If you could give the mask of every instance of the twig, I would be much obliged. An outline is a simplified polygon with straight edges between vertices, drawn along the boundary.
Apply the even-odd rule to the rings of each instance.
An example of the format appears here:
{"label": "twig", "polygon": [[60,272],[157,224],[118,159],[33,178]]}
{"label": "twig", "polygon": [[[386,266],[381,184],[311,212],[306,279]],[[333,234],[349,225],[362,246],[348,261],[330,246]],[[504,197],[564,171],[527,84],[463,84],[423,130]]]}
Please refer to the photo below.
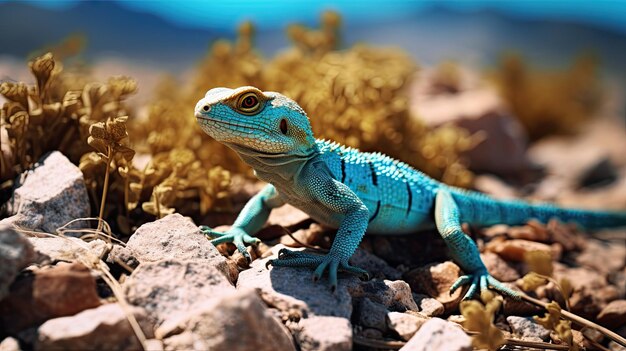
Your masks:
{"label": "twig", "polygon": [[[373,348],[384,349],[392,349],[396,350],[401,348],[406,345],[406,342],[400,341],[382,340],[366,338],[361,336],[355,335],[353,339],[354,344]],[[543,342],[535,342],[509,338],[505,338],[505,345],[512,346],[519,346],[527,348],[532,348],[550,350],[569,350],[569,346],[565,345],[560,345]],[[469,331],[462,328],[465,333],[469,335],[476,335],[478,332]]]}
{"label": "twig", "polygon": [[[590,321],[577,315],[565,310],[561,310],[561,316],[570,320],[580,325],[595,329],[619,344],[626,347],[626,339],[622,337],[616,333],[608,329]],[[536,305],[543,307],[545,309],[547,309],[547,303],[537,299],[531,297],[522,292],[519,292],[521,298]]]}
{"label": "twig", "polygon": [[100,206],[99,217],[100,220],[98,226],[98,231],[100,231],[102,227],[102,223],[104,212],[104,208],[106,200],[109,180],[110,163],[111,163],[112,150],[111,146],[107,146],[107,152],[106,159],[107,163],[106,167],[104,183],[103,188],[103,192]]}
{"label": "twig", "polygon": [[282,230],[295,242],[300,245],[300,246],[305,247],[318,252],[328,253],[330,251],[328,250],[320,247],[307,244],[302,242],[294,236],[293,235],[290,231],[285,228],[281,226]]}
{"label": "twig", "polygon": [[52,237],[58,237],[63,239],[72,245],[76,245],[80,247],[84,250],[82,255],[78,255],[76,258],[86,266],[99,271],[102,273],[102,277],[105,282],[110,288],[124,312],[129,323],[141,345],[143,350],[147,350],[147,339],[137,320],[132,312],[128,303],[125,297],[121,286],[111,274],[106,263],[90,251],[90,248],[80,242],[72,240],[61,235],[43,232],[36,232],[17,227],[16,230],[25,233],[33,233],[37,235],[42,235]]}

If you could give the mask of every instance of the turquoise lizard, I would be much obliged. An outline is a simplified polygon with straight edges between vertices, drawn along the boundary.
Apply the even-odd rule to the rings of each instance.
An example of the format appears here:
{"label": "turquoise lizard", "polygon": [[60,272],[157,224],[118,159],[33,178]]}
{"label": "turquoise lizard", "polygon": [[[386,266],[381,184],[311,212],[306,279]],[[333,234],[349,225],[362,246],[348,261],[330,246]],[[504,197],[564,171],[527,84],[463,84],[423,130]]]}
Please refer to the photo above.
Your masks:
{"label": "turquoise lizard", "polygon": [[462,230],[461,223],[485,226],[501,223],[518,226],[533,218],[544,222],[553,217],[566,221],[574,221],[586,228],[626,226],[626,212],[610,212],[570,210],[548,205],[531,205],[521,201],[497,201],[483,194],[452,187],[434,180],[414,168],[379,153],[366,153],[328,141],[315,139],[306,113],[296,102],[278,93],[261,91],[253,87],[241,87],[236,89],[218,88],[209,90],[195,107],[195,116],[201,128],[213,138],[234,150],[242,160],[253,168],[257,177],[269,184],[249,200],[230,229],[223,234],[203,225],[201,229],[207,236],[213,237],[212,244],[232,242],[243,255],[250,259],[244,245],[258,243],[258,239],[252,236],[264,225],[272,209],[288,203],[302,210],[319,222],[339,229],[328,255],[320,255],[283,249],[271,264],[275,266],[301,266],[314,268],[313,279],[318,280],[327,269],[332,289],[336,287],[338,270],[367,277],[367,271],[350,265],[349,261],[365,234],[412,234],[420,229],[436,227],[450,250],[453,258],[466,273],[452,285],[451,291],[465,285],[470,285],[464,297],[469,298],[488,287],[516,298],[519,294],[492,277],[481,260],[477,246]]}

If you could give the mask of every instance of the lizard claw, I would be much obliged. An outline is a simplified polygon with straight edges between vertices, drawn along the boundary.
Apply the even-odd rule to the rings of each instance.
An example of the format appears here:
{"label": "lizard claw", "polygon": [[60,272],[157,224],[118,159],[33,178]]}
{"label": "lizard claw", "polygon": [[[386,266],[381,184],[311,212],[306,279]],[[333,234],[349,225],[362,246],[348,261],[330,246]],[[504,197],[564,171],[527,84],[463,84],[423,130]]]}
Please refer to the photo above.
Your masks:
{"label": "lizard claw", "polygon": [[333,292],[336,290],[338,281],[337,276],[339,271],[344,271],[358,276],[362,279],[369,279],[368,272],[360,268],[349,265],[347,259],[343,259],[334,254],[320,255],[311,254],[306,252],[298,251],[293,251],[286,249],[281,249],[278,253],[278,259],[269,260],[265,263],[267,268],[270,264],[274,266],[295,267],[307,267],[315,269],[312,278],[315,282],[321,279],[324,273],[328,271],[330,287]]}
{"label": "lizard claw", "polygon": [[198,227],[204,235],[212,239],[210,241],[214,246],[223,243],[233,243],[237,249],[246,259],[250,263],[252,259],[246,248],[246,244],[251,245],[256,245],[261,242],[258,238],[251,236],[242,229],[240,228],[234,227],[223,233],[222,232],[218,232],[207,226],[202,225]]}
{"label": "lizard claw", "polygon": [[490,275],[488,273],[485,269],[483,269],[476,272],[459,277],[450,288],[450,294],[454,293],[460,287],[469,284],[469,287],[462,300],[467,300],[473,298],[477,293],[481,293],[489,288],[490,288],[502,294],[517,299],[521,298],[520,297],[519,293],[506,286]]}

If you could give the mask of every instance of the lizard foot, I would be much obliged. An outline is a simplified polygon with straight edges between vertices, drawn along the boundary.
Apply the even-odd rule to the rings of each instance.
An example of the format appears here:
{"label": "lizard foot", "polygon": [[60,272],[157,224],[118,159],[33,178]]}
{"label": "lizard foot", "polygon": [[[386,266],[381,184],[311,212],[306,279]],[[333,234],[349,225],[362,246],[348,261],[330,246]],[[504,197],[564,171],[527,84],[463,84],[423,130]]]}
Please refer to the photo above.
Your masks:
{"label": "lizard foot", "polygon": [[493,277],[485,270],[480,270],[474,273],[460,276],[450,288],[450,295],[460,287],[469,284],[469,288],[462,300],[467,300],[473,298],[476,294],[488,289],[488,287],[502,294],[517,299],[521,298],[520,297],[519,293],[506,286]]}
{"label": "lizard foot", "polygon": [[281,249],[278,254],[278,259],[271,260],[267,261],[266,266],[270,265],[288,267],[305,267],[314,268],[313,279],[315,281],[319,280],[322,276],[324,272],[328,269],[329,279],[332,291],[335,291],[337,286],[337,275],[338,271],[344,271],[358,276],[363,279],[369,279],[369,274],[364,270],[360,268],[352,266],[348,263],[348,259],[342,259],[337,255],[332,253],[325,255],[317,255],[299,251],[293,251],[286,249]]}
{"label": "lizard foot", "polygon": [[251,260],[250,255],[246,249],[245,244],[254,245],[261,243],[259,239],[248,234],[244,230],[240,228],[233,227],[226,232],[218,232],[207,226],[202,225],[198,227],[204,235],[210,238],[214,238],[210,241],[214,246],[223,243],[233,243],[241,254],[250,262]]}

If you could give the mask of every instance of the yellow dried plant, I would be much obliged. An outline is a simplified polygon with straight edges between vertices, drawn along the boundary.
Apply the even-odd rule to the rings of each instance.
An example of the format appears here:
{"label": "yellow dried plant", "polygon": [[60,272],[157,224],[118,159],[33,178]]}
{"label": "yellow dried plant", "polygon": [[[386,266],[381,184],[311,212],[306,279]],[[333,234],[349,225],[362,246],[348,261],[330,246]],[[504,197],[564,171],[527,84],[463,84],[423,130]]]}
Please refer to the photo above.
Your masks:
{"label": "yellow dried plant", "polygon": [[596,60],[590,56],[582,56],[576,59],[569,69],[561,71],[540,70],[527,65],[521,56],[514,54],[509,54],[504,56],[495,75],[496,82],[504,98],[514,114],[524,126],[533,140],[555,133],[564,134],[576,132],[584,123],[594,117],[600,109],[603,98],[603,91],[598,73]]}

